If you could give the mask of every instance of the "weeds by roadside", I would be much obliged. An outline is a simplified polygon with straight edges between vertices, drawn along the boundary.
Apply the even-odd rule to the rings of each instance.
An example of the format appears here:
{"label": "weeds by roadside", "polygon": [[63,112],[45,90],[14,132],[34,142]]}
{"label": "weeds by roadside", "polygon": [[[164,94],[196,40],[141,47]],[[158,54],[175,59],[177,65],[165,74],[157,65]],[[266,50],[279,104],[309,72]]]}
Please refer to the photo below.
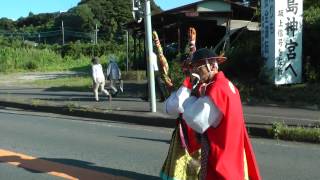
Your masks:
{"label": "weeds by roadside", "polygon": [[43,105],[44,103],[44,101],[37,99],[32,99],[31,101],[31,105],[35,107],[40,106],[38,105]]}
{"label": "weeds by roadside", "polygon": [[80,108],[80,106],[76,103],[72,102],[68,102],[66,105],[67,108],[69,112],[73,112],[75,110]]}
{"label": "weeds by roadside", "polygon": [[320,143],[320,126],[317,125],[313,127],[304,127],[300,126],[296,127],[289,127],[289,126],[285,124],[280,122],[275,122],[277,123],[273,123],[272,127],[270,130],[271,135],[276,139],[288,140],[295,141],[311,142],[316,143]]}
{"label": "weeds by roadside", "polygon": [[5,47],[0,49],[0,59],[3,61],[0,61],[0,72],[8,73],[9,72],[15,72],[46,71],[61,71],[70,70],[76,68],[87,66],[90,64],[90,58],[83,56],[78,57],[80,58],[75,58],[67,56],[63,58],[60,55],[53,51],[48,49],[44,49],[42,50],[30,48],[31,49],[23,48],[15,48]]}
{"label": "weeds by roadside", "polygon": [[58,91],[62,90],[69,91],[79,91],[84,92],[89,90],[90,89],[91,89],[92,84],[92,80],[90,76],[89,75],[85,75],[83,76],[75,76],[59,78],[54,79],[38,80],[37,80],[31,83],[34,85],[40,87],[49,87],[49,90],[54,91]]}

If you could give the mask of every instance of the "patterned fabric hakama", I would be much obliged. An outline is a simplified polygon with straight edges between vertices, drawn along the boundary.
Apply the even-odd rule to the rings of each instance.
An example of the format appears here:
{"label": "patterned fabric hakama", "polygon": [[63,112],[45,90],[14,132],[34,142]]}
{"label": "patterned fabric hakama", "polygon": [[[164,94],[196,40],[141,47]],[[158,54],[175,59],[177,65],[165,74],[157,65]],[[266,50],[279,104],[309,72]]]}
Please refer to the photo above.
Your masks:
{"label": "patterned fabric hakama", "polygon": [[163,180],[197,180],[199,176],[200,166],[200,150],[199,150],[192,154],[189,154],[187,150],[182,145],[179,133],[180,130],[178,125],[172,134],[172,137],[167,157],[163,165],[160,175]]}

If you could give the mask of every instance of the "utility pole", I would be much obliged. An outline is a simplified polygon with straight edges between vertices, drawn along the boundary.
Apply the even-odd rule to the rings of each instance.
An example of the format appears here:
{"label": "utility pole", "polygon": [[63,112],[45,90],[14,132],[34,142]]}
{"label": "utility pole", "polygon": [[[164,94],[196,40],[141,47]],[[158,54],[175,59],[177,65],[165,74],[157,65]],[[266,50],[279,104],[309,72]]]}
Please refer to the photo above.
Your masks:
{"label": "utility pole", "polygon": [[126,32],[126,46],[127,44],[126,49],[126,72],[128,72],[129,68],[129,62],[128,64],[129,58],[129,54],[128,56],[129,52],[129,33],[127,29]]}
{"label": "utility pole", "polygon": [[62,20],[61,24],[62,38],[62,45],[66,44],[65,43],[64,30],[64,24]]}
{"label": "utility pole", "polygon": [[145,0],[144,7],[143,9],[140,1],[142,0],[132,0],[132,12],[134,20],[139,24],[142,20],[143,15],[144,15],[145,35],[145,44],[144,42],[145,47],[147,60],[148,68],[147,68],[149,73],[148,74],[149,94],[151,110],[151,112],[156,112],[156,104],[155,87],[154,68],[154,64],[152,63],[155,63],[152,55],[153,55],[152,37],[151,16],[150,0]]}
{"label": "utility pole", "polygon": [[152,59],[153,48],[152,41],[152,34],[151,19],[151,15],[150,0],[145,0],[145,9],[144,13],[145,19],[144,17],[145,29],[145,36],[146,42],[147,56],[148,68],[149,74],[148,72],[149,78],[149,97],[151,101],[150,102],[151,106],[151,110],[152,112],[156,112],[156,105],[155,86],[155,81],[154,74],[153,63],[154,59]]}
{"label": "utility pole", "polygon": [[95,44],[97,45],[98,40],[97,35],[98,37],[98,31],[99,31],[97,27],[97,25],[96,23],[95,30]]}

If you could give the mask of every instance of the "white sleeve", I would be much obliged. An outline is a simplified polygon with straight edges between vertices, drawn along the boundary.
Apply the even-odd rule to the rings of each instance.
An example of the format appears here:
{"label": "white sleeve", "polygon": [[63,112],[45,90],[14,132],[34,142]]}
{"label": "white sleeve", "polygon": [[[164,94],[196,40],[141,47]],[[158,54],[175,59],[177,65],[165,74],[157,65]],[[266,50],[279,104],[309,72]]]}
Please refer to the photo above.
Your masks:
{"label": "white sleeve", "polygon": [[92,67],[92,77],[94,82],[96,83],[97,81],[96,68],[96,67],[94,64]]}
{"label": "white sleeve", "polygon": [[157,62],[157,55],[153,52],[152,51],[152,55],[151,58],[152,56],[152,61],[151,61],[153,65],[153,69],[154,71],[158,71],[159,70]]}
{"label": "white sleeve", "polygon": [[194,103],[185,106],[183,117],[187,124],[193,129],[199,133],[204,133],[210,126],[214,127],[218,126],[221,120],[222,116],[222,114],[211,99],[207,96],[206,96],[198,98]]}
{"label": "white sleeve", "polygon": [[164,105],[164,109],[167,114],[174,115],[179,115],[179,113],[183,113],[184,111],[183,104],[185,101],[185,100],[189,98],[191,93],[191,90],[183,86],[181,86],[178,90],[177,92],[173,92],[170,96],[165,102]]}

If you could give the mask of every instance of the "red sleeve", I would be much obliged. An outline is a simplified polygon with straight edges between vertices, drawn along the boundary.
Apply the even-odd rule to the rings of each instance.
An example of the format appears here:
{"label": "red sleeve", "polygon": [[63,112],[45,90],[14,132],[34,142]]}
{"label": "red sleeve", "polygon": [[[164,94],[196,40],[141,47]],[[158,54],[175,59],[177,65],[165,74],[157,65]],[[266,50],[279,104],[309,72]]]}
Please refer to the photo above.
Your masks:
{"label": "red sleeve", "polygon": [[183,82],[183,86],[187,87],[188,89],[192,89],[192,84],[190,80],[190,76],[187,76]]}

